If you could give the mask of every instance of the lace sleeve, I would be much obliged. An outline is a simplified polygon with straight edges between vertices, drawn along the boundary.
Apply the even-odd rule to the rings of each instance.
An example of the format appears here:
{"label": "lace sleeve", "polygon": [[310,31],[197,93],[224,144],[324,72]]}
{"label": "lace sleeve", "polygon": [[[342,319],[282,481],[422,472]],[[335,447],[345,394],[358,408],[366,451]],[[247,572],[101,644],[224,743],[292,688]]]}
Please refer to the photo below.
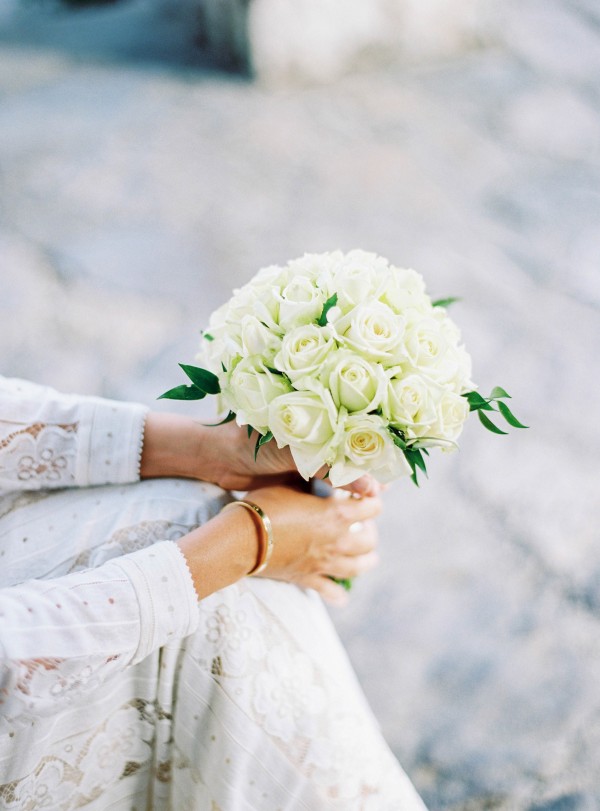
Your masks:
{"label": "lace sleeve", "polygon": [[184,557],[175,543],[164,541],[150,547],[108,562],[99,567],[48,581],[30,581],[21,585],[0,590],[0,733],[39,717],[56,713],[127,667],[140,661],[168,641],[190,635],[198,624],[197,598]]}
{"label": "lace sleeve", "polygon": [[0,491],[7,491],[130,482],[138,480],[146,408],[141,405],[111,401],[99,398],[60,394],[52,389],[20,380],[0,378]]}

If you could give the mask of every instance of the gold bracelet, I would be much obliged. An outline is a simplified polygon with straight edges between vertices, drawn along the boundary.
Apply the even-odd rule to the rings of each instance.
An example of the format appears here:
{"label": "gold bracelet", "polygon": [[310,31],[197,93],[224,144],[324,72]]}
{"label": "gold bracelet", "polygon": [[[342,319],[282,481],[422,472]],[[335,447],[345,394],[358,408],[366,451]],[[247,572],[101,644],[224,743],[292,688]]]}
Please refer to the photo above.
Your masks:
{"label": "gold bracelet", "polygon": [[260,535],[260,549],[256,564],[252,570],[248,572],[248,576],[258,574],[265,570],[270,560],[274,546],[274,540],[271,521],[263,510],[256,504],[247,500],[237,500],[229,503],[222,508],[221,512],[238,505],[243,507],[249,511],[260,523],[261,530]]}

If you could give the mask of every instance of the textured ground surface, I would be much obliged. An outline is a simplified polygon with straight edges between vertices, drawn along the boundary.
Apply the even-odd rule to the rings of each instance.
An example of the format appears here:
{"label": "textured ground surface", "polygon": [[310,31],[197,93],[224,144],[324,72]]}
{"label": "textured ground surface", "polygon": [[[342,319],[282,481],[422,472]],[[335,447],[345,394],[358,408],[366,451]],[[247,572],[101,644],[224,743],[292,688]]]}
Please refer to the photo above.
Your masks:
{"label": "textured ground surface", "polygon": [[176,362],[194,356],[198,330],[214,306],[259,266],[310,251],[363,246],[424,272],[434,295],[462,295],[456,310],[482,389],[501,383],[513,394],[516,412],[534,428],[500,439],[471,424],[463,435],[462,452],[431,464],[431,481],[419,491],[404,481],[392,489],[382,524],[384,565],[357,585],[352,606],[335,617],[385,734],[433,810],[584,811],[600,808],[600,510],[598,505],[600,298],[600,17],[596,0],[516,0],[502,4],[495,45],[442,64],[365,71],[333,85],[270,90],[210,71],[188,49],[175,53],[183,34],[173,22],[159,28],[140,6],[121,6],[69,16],[31,6],[34,16],[19,17],[17,3],[0,8],[0,364],[4,373],[32,377],[64,389],[150,401],[177,377]]}

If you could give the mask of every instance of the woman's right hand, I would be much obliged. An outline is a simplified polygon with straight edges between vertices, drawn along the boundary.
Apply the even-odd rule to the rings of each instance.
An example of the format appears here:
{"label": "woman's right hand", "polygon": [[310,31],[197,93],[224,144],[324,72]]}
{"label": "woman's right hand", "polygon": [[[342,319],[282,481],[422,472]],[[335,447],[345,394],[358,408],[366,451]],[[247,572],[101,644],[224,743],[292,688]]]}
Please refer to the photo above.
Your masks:
{"label": "woman's right hand", "polygon": [[326,601],[340,605],[347,601],[347,595],[343,587],[331,580],[331,576],[339,578],[352,578],[373,568],[379,560],[376,553],[377,533],[374,519],[381,512],[382,504],[378,497],[351,498],[317,497],[286,486],[275,486],[249,491],[247,498],[261,507],[271,520],[275,544],[269,565],[261,576],[295,583],[318,591]]}
{"label": "woman's right hand", "polygon": [[[269,564],[261,576],[295,583],[299,586],[316,589],[327,602],[341,605],[347,601],[347,595],[342,586],[334,582],[330,577],[351,578],[371,569],[379,561],[375,551],[377,533],[373,519],[380,513],[382,504],[378,497],[348,498],[318,497],[287,486],[278,485],[249,491],[247,498],[257,504],[270,518],[273,530],[274,548]],[[206,524],[189,533],[177,542],[187,561],[199,599],[243,578],[255,566],[259,548],[258,528],[254,517],[243,507],[221,512]]]}

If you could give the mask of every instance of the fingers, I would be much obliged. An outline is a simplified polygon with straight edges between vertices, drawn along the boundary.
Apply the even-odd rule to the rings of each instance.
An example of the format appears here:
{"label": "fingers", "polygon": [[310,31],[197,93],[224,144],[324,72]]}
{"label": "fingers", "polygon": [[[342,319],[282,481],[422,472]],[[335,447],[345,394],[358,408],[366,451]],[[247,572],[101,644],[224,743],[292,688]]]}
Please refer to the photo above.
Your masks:
{"label": "fingers", "polygon": [[341,488],[361,497],[372,497],[380,495],[385,490],[385,486],[376,481],[372,475],[364,475],[353,482]]}
{"label": "fingers", "polygon": [[345,589],[326,576],[322,575],[313,575],[305,577],[298,584],[305,588],[311,588],[318,592],[325,601],[332,605],[340,607],[347,605],[349,597]]}
{"label": "fingers", "polygon": [[379,562],[379,558],[375,551],[362,556],[351,558],[340,558],[331,566],[332,570],[328,575],[318,574],[308,575],[298,580],[298,584],[306,588],[311,588],[318,592],[324,600],[333,605],[343,607],[348,603],[349,595],[343,587],[330,578],[335,577],[342,579],[356,577],[372,569]]}
{"label": "fingers", "polygon": [[373,551],[365,554],[351,557],[347,556],[340,557],[330,563],[328,574],[340,578],[353,578],[363,574],[374,568],[379,562],[379,557],[377,553]]}
{"label": "fingers", "polygon": [[[373,521],[360,521],[350,525],[349,530],[338,542],[338,549],[341,555],[352,556],[362,555],[373,551],[376,547],[378,535],[376,527]],[[353,532],[353,527],[357,530]]]}
{"label": "fingers", "polygon": [[[340,490],[351,493],[353,495],[361,497],[374,497],[379,495],[388,489],[388,485],[380,484],[371,474],[366,474],[355,481],[341,487]],[[325,464],[315,475],[315,480],[322,482],[328,486],[332,487],[330,480],[324,478],[330,470]]]}
{"label": "fingers", "polygon": [[350,525],[357,522],[366,521],[374,518],[381,513],[383,505],[381,499],[376,496],[371,496],[358,499],[348,498],[337,500],[337,505],[341,515],[348,521]]}

